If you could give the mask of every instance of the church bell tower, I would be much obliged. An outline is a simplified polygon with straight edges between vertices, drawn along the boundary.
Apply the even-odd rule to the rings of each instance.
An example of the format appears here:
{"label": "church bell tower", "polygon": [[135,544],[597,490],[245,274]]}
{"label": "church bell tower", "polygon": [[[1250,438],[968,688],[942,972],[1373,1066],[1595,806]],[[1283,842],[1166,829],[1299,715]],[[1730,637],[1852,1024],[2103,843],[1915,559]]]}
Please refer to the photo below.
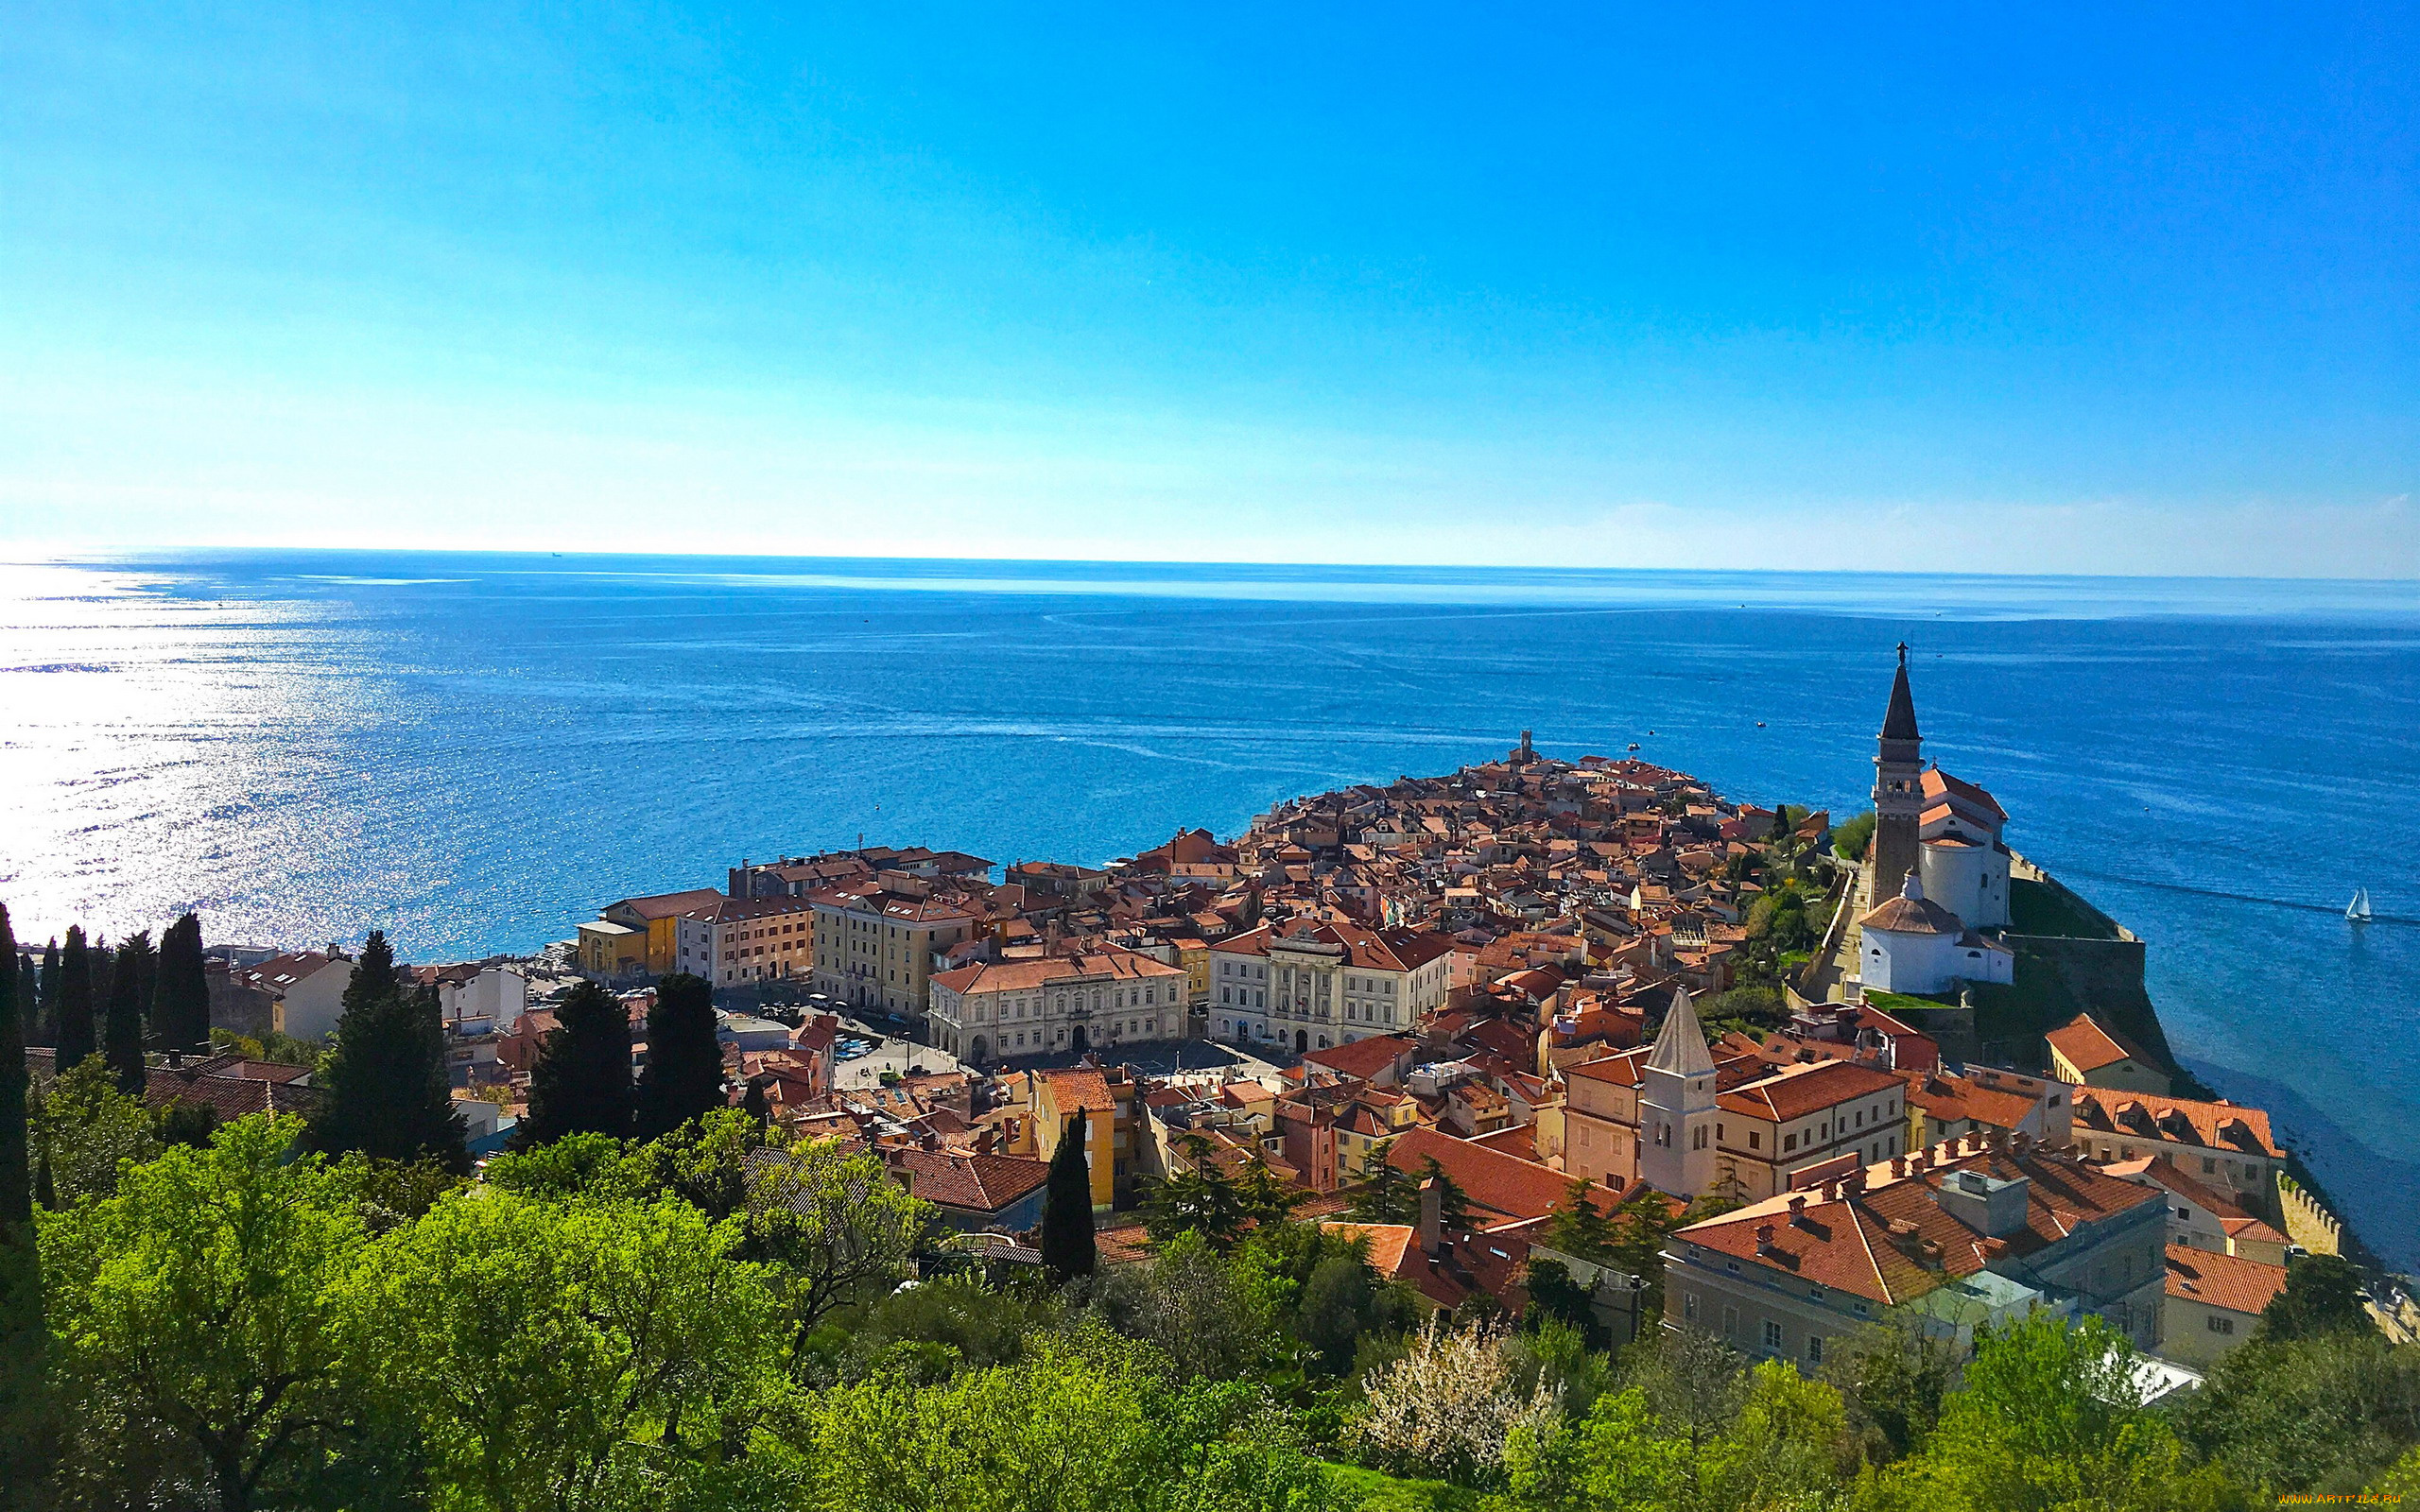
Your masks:
{"label": "church bell tower", "polygon": [[1713,1140],[1717,1075],[1706,1040],[1686,989],[1678,989],[1641,1075],[1638,1164],[1641,1180],[1685,1204],[1704,1193],[1717,1179],[1717,1152]]}
{"label": "church bell tower", "polygon": [[1907,644],[1897,646],[1898,662],[1886,715],[1877,740],[1876,778],[1873,792],[1876,821],[1872,845],[1867,895],[1869,909],[1899,895],[1904,880],[1917,865],[1919,829],[1923,806],[1921,744],[1907,668]]}

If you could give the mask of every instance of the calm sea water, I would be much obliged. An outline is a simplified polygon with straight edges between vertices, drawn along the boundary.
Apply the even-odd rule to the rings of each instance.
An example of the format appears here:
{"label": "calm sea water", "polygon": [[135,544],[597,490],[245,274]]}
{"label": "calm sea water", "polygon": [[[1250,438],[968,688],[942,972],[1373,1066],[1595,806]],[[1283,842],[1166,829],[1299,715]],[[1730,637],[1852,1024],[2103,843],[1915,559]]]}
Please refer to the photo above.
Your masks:
{"label": "calm sea water", "polygon": [[[2179,1053],[2223,1092],[2270,1107],[2374,1245],[2420,1262],[2420,590],[2406,584],[751,560],[276,553],[0,569],[0,893],[34,939],[78,919],[116,934],[199,905],[212,938],[293,944],[355,939],[376,923],[422,960],[537,947],[620,895],[717,883],[731,861],[871,840],[1098,864],[1198,824],[1229,833],[1280,797],[1348,782],[1442,771],[1503,750],[1526,726],[1552,754],[1642,750],[1740,798],[1861,808],[1894,642],[1909,641],[1927,754],[2001,797],[2014,841],[2150,940],[2153,993]],[[2381,921],[2357,933],[2341,917],[2354,886],[2368,886]]]}

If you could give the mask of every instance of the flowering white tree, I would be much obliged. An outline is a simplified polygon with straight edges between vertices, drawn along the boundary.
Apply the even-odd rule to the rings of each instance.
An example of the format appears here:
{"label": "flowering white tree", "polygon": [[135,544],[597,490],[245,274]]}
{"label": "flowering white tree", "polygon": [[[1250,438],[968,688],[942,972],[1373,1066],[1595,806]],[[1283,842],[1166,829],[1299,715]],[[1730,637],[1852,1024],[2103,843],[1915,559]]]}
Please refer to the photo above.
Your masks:
{"label": "flowering white tree", "polygon": [[1390,1366],[1372,1372],[1365,1382],[1366,1407],[1354,1427],[1357,1440],[1371,1455],[1396,1469],[1423,1471],[1450,1480],[1468,1481],[1501,1465],[1508,1435],[1527,1425],[1560,1414],[1559,1393],[1545,1383],[1526,1393],[1517,1383],[1515,1364],[1505,1349],[1503,1332],[1478,1320],[1457,1329],[1439,1314],[1415,1337],[1409,1352]]}

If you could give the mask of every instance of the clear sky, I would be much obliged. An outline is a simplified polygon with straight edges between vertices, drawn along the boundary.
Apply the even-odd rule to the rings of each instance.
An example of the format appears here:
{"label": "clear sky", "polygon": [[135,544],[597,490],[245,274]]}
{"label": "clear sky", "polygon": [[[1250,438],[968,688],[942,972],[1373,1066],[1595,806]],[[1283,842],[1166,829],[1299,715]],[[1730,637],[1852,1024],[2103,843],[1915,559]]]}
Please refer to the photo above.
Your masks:
{"label": "clear sky", "polygon": [[0,0],[0,549],[276,543],[1189,559],[1927,568],[2420,576],[2420,40],[2409,7],[1792,6],[1677,21],[1685,7],[666,7],[104,6]]}

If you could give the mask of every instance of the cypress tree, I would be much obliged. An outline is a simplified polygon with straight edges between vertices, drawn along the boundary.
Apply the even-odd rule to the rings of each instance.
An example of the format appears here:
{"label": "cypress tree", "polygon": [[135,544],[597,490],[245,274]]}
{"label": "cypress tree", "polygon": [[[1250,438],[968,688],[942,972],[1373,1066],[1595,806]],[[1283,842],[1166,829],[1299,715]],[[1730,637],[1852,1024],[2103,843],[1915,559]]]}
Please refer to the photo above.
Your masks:
{"label": "cypress tree", "polygon": [[710,982],[691,973],[674,973],[662,979],[647,1021],[648,1064],[636,1092],[635,1136],[648,1141],[666,1134],[709,1111],[726,1106],[721,1048],[717,1037]]}
{"label": "cypress tree", "polygon": [[209,1043],[208,999],[200,924],[198,916],[188,911],[164,933],[159,954],[152,1011],[154,1040],[161,1048],[185,1052],[204,1051]]}
{"label": "cypress tree", "polygon": [[46,944],[38,976],[38,1008],[26,1008],[24,1017],[28,1025],[40,1023],[42,1033],[36,1042],[57,1044],[61,970],[60,941],[53,936]]}
{"label": "cypress tree", "polygon": [[1040,1250],[1045,1269],[1056,1283],[1095,1273],[1098,1263],[1092,1189],[1088,1162],[1083,1150],[1084,1118],[1080,1114],[1070,1119],[1049,1166],[1041,1225]]}
{"label": "cypress tree", "polygon": [[43,1476],[36,1442],[46,1340],[41,1271],[32,1219],[33,1177],[28,1165],[27,1079],[23,1024],[28,1003],[28,974],[16,969],[16,947],[7,909],[0,905],[0,961],[9,968],[0,979],[0,1481],[31,1488]]}
{"label": "cypress tree", "polygon": [[[31,1175],[27,1156],[27,1085],[23,1022],[26,1000],[23,972],[11,971],[0,984],[0,1244],[30,1219]],[[11,924],[5,904],[0,906],[0,959],[14,958],[16,952]],[[0,1333],[9,1328],[9,1319],[0,1316]]]}
{"label": "cypress tree", "polygon": [[80,925],[67,928],[59,976],[60,995],[55,1025],[56,1069],[62,1073],[79,1063],[96,1050],[92,954]]}
{"label": "cypress tree", "polygon": [[19,954],[16,991],[16,1011],[20,1035],[27,1042],[40,1042],[35,1039],[40,1013],[40,975],[34,955],[29,952],[23,952]]}
{"label": "cypress tree", "polygon": [[112,970],[104,1035],[106,1058],[120,1091],[131,1096],[143,1096],[147,1081],[144,1049],[144,1011],[152,984],[156,963],[147,931],[140,931],[119,944]]}
{"label": "cypress tree", "polygon": [[313,1145],[331,1156],[356,1150],[376,1159],[408,1162],[428,1159],[459,1175],[470,1169],[462,1121],[453,1105],[438,1003],[433,989],[410,990],[398,982],[391,951],[382,932],[372,933],[343,996],[343,1010],[336,1029],[334,1052],[320,1081],[324,1092],[313,1130]]}
{"label": "cypress tree", "polygon": [[596,1132],[625,1139],[631,1133],[632,1108],[630,1025],[625,1006],[596,983],[583,981],[572,989],[558,1011],[558,1026],[545,1037],[532,1069],[527,1115],[517,1133],[517,1143],[527,1149],[579,1132]]}

